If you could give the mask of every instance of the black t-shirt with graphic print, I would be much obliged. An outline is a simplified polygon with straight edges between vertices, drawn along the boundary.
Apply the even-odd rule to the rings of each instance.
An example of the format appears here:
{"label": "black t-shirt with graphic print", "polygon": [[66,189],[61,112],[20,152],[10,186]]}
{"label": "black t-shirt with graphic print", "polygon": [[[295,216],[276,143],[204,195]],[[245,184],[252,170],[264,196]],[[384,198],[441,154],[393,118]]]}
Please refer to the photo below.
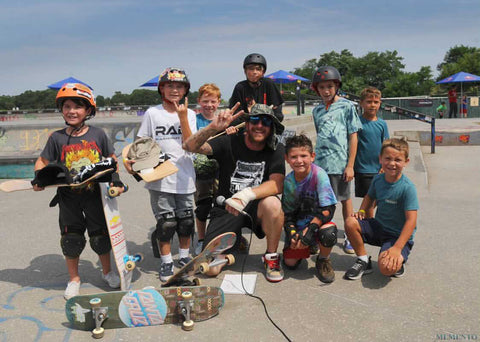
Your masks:
{"label": "black t-shirt with graphic print", "polygon": [[219,187],[217,195],[229,198],[235,193],[242,190],[247,187],[255,187],[268,180],[270,175],[276,173],[285,175],[284,148],[284,144],[278,144],[275,151],[267,147],[260,151],[255,151],[248,149],[245,143],[243,135],[232,135],[230,136],[222,136],[209,141],[208,144],[212,147],[213,155],[209,157],[217,160],[219,165]]}

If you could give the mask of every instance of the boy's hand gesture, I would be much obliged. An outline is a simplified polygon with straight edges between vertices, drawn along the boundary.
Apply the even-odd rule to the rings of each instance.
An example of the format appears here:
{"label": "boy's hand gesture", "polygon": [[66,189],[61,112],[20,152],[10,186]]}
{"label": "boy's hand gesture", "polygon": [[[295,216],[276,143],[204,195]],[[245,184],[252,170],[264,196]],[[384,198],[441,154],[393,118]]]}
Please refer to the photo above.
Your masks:
{"label": "boy's hand gesture", "polygon": [[244,114],[243,110],[237,113],[238,114],[233,114],[237,110],[240,105],[240,102],[237,102],[231,109],[227,109],[220,111],[220,112],[213,120],[210,124],[209,126],[217,131],[224,131],[230,124],[230,123]]}
{"label": "boy's hand gesture", "polygon": [[180,104],[176,102],[174,102],[175,110],[180,118],[186,118],[188,114],[188,97],[185,97],[185,102],[184,104]]}

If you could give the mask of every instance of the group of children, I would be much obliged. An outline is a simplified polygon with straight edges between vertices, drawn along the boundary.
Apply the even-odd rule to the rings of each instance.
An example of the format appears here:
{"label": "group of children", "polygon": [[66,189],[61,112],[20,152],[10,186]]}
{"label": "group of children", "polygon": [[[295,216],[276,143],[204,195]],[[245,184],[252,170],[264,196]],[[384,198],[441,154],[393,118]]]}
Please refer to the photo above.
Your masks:
{"label": "group of children", "polygon": [[[345,274],[346,279],[357,279],[363,274],[371,271],[371,262],[365,251],[364,243],[380,246],[379,264],[381,272],[386,275],[401,275],[413,243],[418,203],[414,186],[401,172],[408,163],[408,144],[402,140],[389,138],[387,126],[377,115],[381,100],[381,91],[371,87],[365,89],[361,95],[362,117],[358,116],[353,103],[339,96],[341,77],[337,69],[329,66],[318,68],[313,75],[312,88],[324,101],[312,111],[317,135],[315,148],[305,135],[297,135],[286,140],[285,159],[294,171],[285,177],[282,205],[285,215],[285,246],[294,249],[305,249],[318,244],[319,250],[316,266],[320,280],[327,283],[332,282],[335,275],[329,256],[337,240],[337,226],[332,221],[337,201],[341,202],[346,235],[344,250],[348,253],[356,253],[358,259]],[[157,89],[162,98],[162,104],[148,109],[145,113],[137,137],[152,137],[162,150],[179,169],[177,173],[145,185],[149,193],[152,211],[156,220],[156,227],[151,236],[154,256],[162,259],[159,274],[161,281],[167,281],[173,274],[175,268],[169,243],[176,232],[179,238],[179,268],[191,260],[189,250],[192,236],[197,225],[198,243],[195,247],[195,254],[202,250],[208,216],[213,203],[216,189],[217,167],[215,160],[186,152],[181,145],[194,133],[211,122],[220,103],[220,90],[213,84],[205,84],[199,90],[198,103],[200,107],[198,114],[188,108],[188,95],[190,83],[184,70],[177,68],[168,68],[160,75]],[[96,107],[92,91],[88,88],[74,83],[62,86],[57,96],[57,104],[68,127],[53,134],[35,165],[36,172],[52,162],[62,163],[72,172],[78,166],[92,164],[108,156],[115,158],[113,147],[102,130],[85,124],[86,120],[94,116]],[[110,269],[110,243],[98,193],[98,186],[94,185],[79,191],[64,188],[58,192],[62,252],[65,256],[70,278],[65,294],[65,299],[79,294],[78,259],[85,245],[84,232],[88,230],[91,247],[100,257],[105,281],[113,288],[119,287],[118,277]],[[280,121],[283,117],[281,111],[282,101],[275,86],[265,80],[266,60],[261,54],[250,54],[245,59],[243,67],[247,79],[236,86],[232,95],[233,105],[238,101],[246,114],[256,102],[271,106]],[[358,212],[354,212],[350,191],[350,182],[355,177],[355,196],[365,197]],[[293,270],[302,259],[284,258],[284,265]],[[121,181],[115,172],[110,185],[121,187]],[[127,161],[126,168],[131,175],[133,161]],[[239,130],[230,126],[226,134],[235,134]],[[36,191],[44,188],[34,185]],[[373,219],[375,206],[378,211]]]}

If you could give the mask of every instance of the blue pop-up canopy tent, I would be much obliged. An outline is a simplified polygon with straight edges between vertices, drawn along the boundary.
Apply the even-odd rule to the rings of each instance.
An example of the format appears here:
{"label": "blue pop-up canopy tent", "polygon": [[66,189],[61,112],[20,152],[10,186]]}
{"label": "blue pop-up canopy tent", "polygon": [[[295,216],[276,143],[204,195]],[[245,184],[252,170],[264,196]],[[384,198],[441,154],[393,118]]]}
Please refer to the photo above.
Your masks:
{"label": "blue pop-up canopy tent", "polygon": [[480,82],[480,76],[479,76],[464,72],[459,72],[446,78],[436,82],[436,84],[460,83],[461,87],[461,99],[463,96],[463,83],[468,82]]}
{"label": "blue pop-up canopy tent", "polygon": [[157,87],[158,83],[159,75],[154,77],[153,78],[141,85],[139,86],[142,87]]}
{"label": "blue pop-up canopy tent", "polygon": [[283,84],[292,83],[299,81],[305,82],[309,82],[309,80],[305,78],[286,71],[284,70],[279,70],[275,72],[264,77],[271,79],[275,83],[281,84],[280,85],[280,91],[282,87],[281,85]]}
{"label": "blue pop-up canopy tent", "polygon": [[48,88],[53,89],[59,89],[66,83],[80,83],[88,87],[93,90],[93,88],[89,85],[84,82],[77,79],[73,77],[69,77],[65,79],[64,79],[52,84],[48,85]]}

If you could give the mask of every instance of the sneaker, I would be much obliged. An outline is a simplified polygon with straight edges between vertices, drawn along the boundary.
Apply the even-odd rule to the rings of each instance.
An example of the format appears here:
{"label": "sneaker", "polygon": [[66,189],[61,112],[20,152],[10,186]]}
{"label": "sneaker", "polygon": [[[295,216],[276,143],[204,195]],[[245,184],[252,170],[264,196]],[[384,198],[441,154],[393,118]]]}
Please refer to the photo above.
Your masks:
{"label": "sneaker", "polygon": [[192,260],[192,258],[188,257],[184,257],[186,258],[180,258],[178,262],[179,266],[182,268]]}
{"label": "sneaker", "polygon": [[333,282],[335,278],[335,274],[329,258],[325,259],[326,258],[320,258],[320,256],[317,256],[316,262],[315,266],[317,271],[318,277],[323,283],[331,283]]}
{"label": "sneaker", "polygon": [[399,278],[403,277],[405,274],[405,268],[403,263],[401,267],[394,275],[393,273],[392,277]]}
{"label": "sneaker", "polygon": [[363,274],[367,274],[372,273],[373,269],[372,268],[371,257],[368,257],[368,263],[361,260],[361,259],[357,258],[355,263],[351,268],[346,271],[345,276],[346,279],[355,280],[361,278]]}
{"label": "sneaker", "polygon": [[70,281],[69,283],[68,281],[67,287],[64,293],[64,298],[67,300],[78,295],[79,295],[80,286],[80,282]]}
{"label": "sneaker", "polygon": [[278,253],[267,253],[262,256],[262,260],[263,260],[266,272],[266,279],[271,282],[279,282],[284,279],[283,278],[284,274],[280,264],[280,257]]}
{"label": "sneaker", "polygon": [[173,276],[174,272],[173,273],[174,267],[174,263],[172,262],[168,263],[162,263],[160,267],[159,276],[159,277],[162,282],[166,282],[167,281]]}
{"label": "sneaker", "polygon": [[347,254],[355,254],[355,252],[348,239],[345,239],[343,246],[343,251]]}
{"label": "sneaker", "polygon": [[195,256],[198,256],[201,252],[203,248],[203,239],[202,241],[198,241],[194,250]]}
{"label": "sneaker", "polygon": [[102,278],[109,286],[110,287],[114,289],[119,288],[120,288],[121,282],[120,277],[113,271],[111,271],[107,274],[102,274]]}

